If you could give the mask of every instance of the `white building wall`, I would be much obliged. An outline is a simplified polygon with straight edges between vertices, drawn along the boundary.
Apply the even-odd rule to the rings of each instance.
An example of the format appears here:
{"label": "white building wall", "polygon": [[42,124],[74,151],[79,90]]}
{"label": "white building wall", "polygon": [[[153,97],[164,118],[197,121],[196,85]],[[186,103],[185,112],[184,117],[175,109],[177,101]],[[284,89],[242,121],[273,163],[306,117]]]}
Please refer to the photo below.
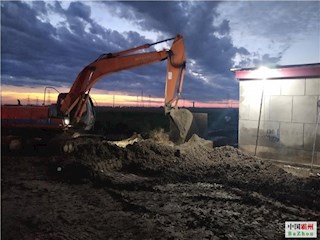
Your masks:
{"label": "white building wall", "polygon": [[[315,135],[317,117],[320,109],[317,105],[318,100],[320,100],[320,78],[301,78],[297,79],[253,80],[240,80],[240,87],[239,122],[239,148],[250,153],[254,153],[256,148],[257,155],[266,158],[296,162],[307,164],[311,164],[313,144]],[[320,125],[317,132],[316,150],[314,161],[315,165],[320,165]],[[261,113],[260,126],[257,150],[256,147],[257,134],[260,110],[261,105]],[[262,92],[263,94],[262,106],[261,103]]]}

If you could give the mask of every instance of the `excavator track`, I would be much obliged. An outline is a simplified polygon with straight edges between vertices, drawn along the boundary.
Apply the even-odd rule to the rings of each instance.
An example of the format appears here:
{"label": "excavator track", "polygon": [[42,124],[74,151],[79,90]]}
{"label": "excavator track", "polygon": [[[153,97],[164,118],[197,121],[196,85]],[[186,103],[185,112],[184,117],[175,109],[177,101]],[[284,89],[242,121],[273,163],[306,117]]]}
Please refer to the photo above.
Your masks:
{"label": "excavator track", "polygon": [[88,143],[93,143],[92,144],[101,142],[106,141],[105,137],[101,135],[91,134],[87,134],[75,132],[76,133],[70,134],[65,134],[57,135],[49,141],[48,147],[52,147],[59,150],[58,153],[62,154],[70,154],[76,151],[84,144],[90,142]]}

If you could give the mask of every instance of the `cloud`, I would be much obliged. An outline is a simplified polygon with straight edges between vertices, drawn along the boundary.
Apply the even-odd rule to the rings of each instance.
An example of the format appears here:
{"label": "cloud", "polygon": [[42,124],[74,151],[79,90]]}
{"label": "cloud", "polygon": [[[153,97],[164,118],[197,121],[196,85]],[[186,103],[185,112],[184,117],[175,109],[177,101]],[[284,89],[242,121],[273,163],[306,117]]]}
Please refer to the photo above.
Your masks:
{"label": "cloud", "polygon": [[[238,96],[238,85],[229,69],[234,65],[233,58],[238,54],[246,55],[250,53],[243,47],[238,48],[234,46],[229,34],[230,30],[229,21],[226,20],[217,25],[214,24],[215,19],[220,14],[216,11],[220,3],[216,2],[169,2],[164,6],[159,2],[141,2],[137,4],[134,2],[125,2],[126,8],[120,5],[116,11],[122,17],[132,20],[151,31],[162,31],[165,36],[171,36],[177,33],[181,33],[185,39],[187,51],[187,55],[189,60],[187,65],[190,72],[186,75],[184,95],[189,98],[206,101],[223,99],[228,95],[236,99]],[[188,89],[197,89],[197,93],[202,93],[196,97],[196,94],[188,94]],[[192,60],[196,64],[189,64]],[[127,16],[124,11],[129,12]]]}
{"label": "cloud", "polygon": [[[19,85],[53,85],[57,87],[70,87],[77,75],[84,67],[103,53],[119,51],[139,45],[175,36],[178,32],[184,36],[187,52],[187,70],[184,83],[183,97],[192,100],[205,101],[222,100],[229,96],[234,99],[238,99],[238,84],[230,70],[235,64],[243,67],[269,63],[275,64],[281,61],[283,55],[296,39],[303,38],[306,31],[306,36],[314,36],[319,25],[319,3],[277,2],[258,2],[168,1],[163,2],[129,1],[120,2],[110,1],[98,3],[73,1],[69,2],[22,2],[1,2],[1,20],[2,82],[6,84]],[[95,85],[96,88],[114,91],[121,91],[139,96],[142,90],[148,95],[159,97],[164,96],[165,63],[161,62],[147,66],[110,75]],[[111,27],[99,14],[109,14],[107,19],[116,19]],[[130,27],[126,29],[120,28],[121,21]],[[97,11],[102,9],[107,11]]]}
{"label": "cloud", "polygon": [[[151,41],[139,33],[129,30],[123,33],[106,28],[92,19],[92,9],[84,3],[78,2],[72,2],[67,6],[63,6],[58,2],[49,3],[41,2],[33,2],[29,4],[21,2],[4,2],[2,6],[2,50],[3,56],[2,67],[3,83],[17,85],[52,84],[56,86],[70,86],[73,80],[83,67],[102,53],[122,50]],[[107,6],[114,9],[116,14],[129,20],[150,31],[161,33],[162,37],[173,36],[177,33],[182,33],[185,37],[189,58],[197,62],[197,70],[190,67],[190,71],[200,71],[202,78],[198,78],[191,74],[187,74],[184,91],[184,96],[193,100],[209,100],[222,98],[220,94],[213,94],[217,86],[223,89],[233,89],[237,87],[229,70],[232,65],[231,57],[238,51],[231,43],[231,39],[227,35],[230,30],[227,20],[217,27],[212,25],[213,19],[216,14],[215,9],[218,4],[214,2],[205,4],[182,2],[169,2],[165,4],[154,2],[127,2],[123,3],[113,2]],[[153,96],[164,96],[165,63],[160,63],[133,70],[123,72],[108,76],[105,81],[98,82],[96,87],[110,90],[123,91],[133,94],[139,93],[143,90]],[[54,25],[50,19],[52,13],[59,16],[59,21]],[[217,32],[224,37],[219,38],[213,35],[212,32]],[[16,21],[16,16],[24,16]],[[185,12],[180,10],[189,9]],[[215,75],[218,79],[211,77]],[[225,83],[220,79],[225,79]],[[162,17],[167,14],[166,18]]]}
{"label": "cloud", "polygon": [[[6,84],[12,84],[14,78],[16,84],[32,85],[35,82],[25,81],[25,79],[34,79],[41,84],[45,85],[50,82],[57,86],[71,85],[73,81],[84,66],[94,60],[102,53],[122,50],[129,47],[129,43],[124,36],[115,31],[111,31],[102,27],[90,18],[90,8],[81,3],[71,3],[66,10],[57,2],[49,4],[42,2],[32,2],[32,5],[21,2],[5,2],[1,4],[2,18],[1,36],[2,44],[2,82]],[[51,24],[48,18],[42,18],[43,12],[53,12],[59,15],[60,22],[56,25]],[[128,36],[133,37],[138,42],[142,43],[146,39],[128,31]],[[90,30],[86,31],[87,26]],[[21,16],[19,19],[15,16]],[[40,12],[41,9],[46,11]]]}
{"label": "cloud", "polygon": [[[265,63],[274,64],[278,63],[287,64],[294,64],[305,63],[297,57],[283,63],[283,58],[288,59],[285,55],[292,46],[299,42],[303,42],[307,39],[316,39],[320,43],[320,2],[316,1],[245,1],[243,2],[225,2],[220,4],[218,8],[219,16],[216,20],[216,25],[228,19],[230,27],[230,34],[236,47],[244,47],[249,51],[251,56],[242,56],[242,60],[238,58],[237,65],[246,64],[241,67],[252,67],[259,63]],[[296,47],[296,56],[301,54],[297,53],[305,50]],[[315,50],[319,49],[319,45],[314,45]],[[304,44],[304,49],[308,48],[307,44]],[[269,58],[265,58],[268,54]]]}
{"label": "cloud", "polygon": [[80,2],[71,2],[69,6],[69,7],[66,12],[68,16],[78,17],[81,18],[86,21],[91,22],[91,17],[90,19],[91,12],[91,8],[88,6],[87,6]]}

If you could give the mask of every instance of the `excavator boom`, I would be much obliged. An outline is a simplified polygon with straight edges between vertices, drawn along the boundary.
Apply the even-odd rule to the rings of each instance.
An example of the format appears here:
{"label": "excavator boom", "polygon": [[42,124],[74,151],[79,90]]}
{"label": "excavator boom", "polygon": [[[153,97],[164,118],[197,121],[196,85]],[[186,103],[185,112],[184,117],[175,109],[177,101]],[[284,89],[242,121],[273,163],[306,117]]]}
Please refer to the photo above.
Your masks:
{"label": "excavator boom", "polygon": [[[182,36],[178,35],[174,38],[174,41],[170,50],[155,51],[144,53],[134,53],[136,52],[150,47],[155,44],[146,44],[123,51],[115,53],[104,54],[88,65],[79,73],[70,90],[61,104],[60,111],[64,114],[69,114],[76,106],[79,101],[83,100],[85,94],[104,76],[124,70],[126,70],[137,67],[168,59],[168,74],[167,81],[168,83],[166,89],[165,103],[170,105],[170,102],[174,96],[176,82],[183,82],[179,79],[184,76],[178,74],[183,71],[185,66],[185,50]],[[171,39],[164,40],[164,41],[173,40]],[[80,116],[73,116],[76,118]],[[81,115],[79,111],[79,115]]]}
{"label": "excavator boom", "polygon": [[[74,124],[76,124],[80,121],[83,114],[86,110],[86,107],[90,90],[100,79],[106,75],[133,68],[138,67],[160,61],[167,60],[167,68],[165,92],[165,113],[169,115],[174,124],[178,130],[178,142],[183,142],[191,125],[192,119],[192,114],[187,110],[180,111],[176,107],[181,94],[184,76],[186,61],[184,41],[182,36],[178,35],[174,38],[168,39],[152,44],[146,44],[126,50],[115,53],[104,54],[84,68],[79,74],[73,84],[69,92],[61,102],[60,111],[63,114],[70,114]],[[169,40],[173,40],[170,50],[154,51],[150,52],[136,53],[138,51],[146,49],[156,44]]]}

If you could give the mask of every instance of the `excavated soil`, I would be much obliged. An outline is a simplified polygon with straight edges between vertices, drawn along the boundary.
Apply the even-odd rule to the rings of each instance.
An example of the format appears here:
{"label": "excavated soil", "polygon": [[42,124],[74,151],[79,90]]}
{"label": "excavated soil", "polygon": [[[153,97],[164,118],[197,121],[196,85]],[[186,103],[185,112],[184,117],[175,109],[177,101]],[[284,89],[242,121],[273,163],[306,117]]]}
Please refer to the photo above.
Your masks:
{"label": "excavated soil", "polygon": [[156,239],[284,239],[284,222],[301,220],[320,221],[320,178],[316,175],[300,178],[287,172],[281,167],[246,154],[233,147],[223,147],[213,148],[211,144],[195,135],[187,143],[176,146],[159,136],[155,139],[141,140],[123,148],[105,141],[86,140],[79,141],[73,154],[66,156],[48,154],[48,150],[38,154],[24,155],[10,155],[2,156],[2,239]]}

